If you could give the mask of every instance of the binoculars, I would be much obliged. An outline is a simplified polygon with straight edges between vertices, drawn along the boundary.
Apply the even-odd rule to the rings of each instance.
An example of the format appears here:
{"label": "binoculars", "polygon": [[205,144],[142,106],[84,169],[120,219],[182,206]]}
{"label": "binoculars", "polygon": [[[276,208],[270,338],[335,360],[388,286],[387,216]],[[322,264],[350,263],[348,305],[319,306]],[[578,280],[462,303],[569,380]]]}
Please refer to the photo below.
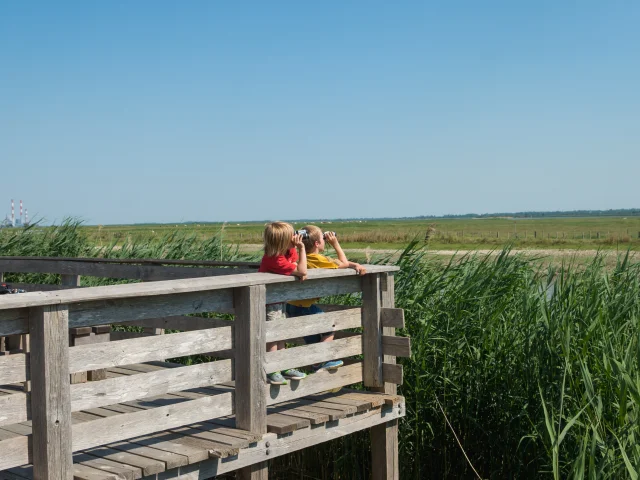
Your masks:
{"label": "binoculars", "polygon": [[[300,235],[302,238],[304,240],[309,238],[309,233],[304,229],[300,229],[302,230],[297,230],[293,233],[296,235]],[[337,236],[338,235],[334,232],[329,232],[329,231],[323,233],[323,238],[326,238],[326,235],[330,233],[332,233]]]}

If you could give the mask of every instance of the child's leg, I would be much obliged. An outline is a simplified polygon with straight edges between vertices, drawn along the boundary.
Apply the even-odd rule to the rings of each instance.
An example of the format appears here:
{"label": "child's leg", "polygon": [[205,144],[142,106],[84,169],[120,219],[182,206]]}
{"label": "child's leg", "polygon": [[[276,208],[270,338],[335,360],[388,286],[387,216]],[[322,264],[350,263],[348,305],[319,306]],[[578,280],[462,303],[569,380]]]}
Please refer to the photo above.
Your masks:
{"label": "child's leg", "polygon": [[[266,305],[266,321],[280,320],[286,318],[284,303]],[[273,372],[267,375],[267,381],[271,384],[281,385],[289,383],[278,370],[277,372]],[[280,349],[285,349],[285,341],[278,341],[276,342],[268,342],[266,345],[267,352],[274,352]]]}

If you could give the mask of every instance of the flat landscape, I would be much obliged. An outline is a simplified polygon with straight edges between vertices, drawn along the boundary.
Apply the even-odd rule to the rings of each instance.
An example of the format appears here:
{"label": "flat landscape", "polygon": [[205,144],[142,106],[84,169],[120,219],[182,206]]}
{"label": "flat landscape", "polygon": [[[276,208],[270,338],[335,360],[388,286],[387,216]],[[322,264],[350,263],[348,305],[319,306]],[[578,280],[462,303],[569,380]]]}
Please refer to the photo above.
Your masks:
{"label": "flat landscape", "polygon": [[[600,217],[513,218],[503,217],[451,219],[447,218],[368,220],[326,220],[292,221],[296,229],[310,223],[337,233],[343,247],[351,249],[373,249],[377,250],[398,249],[415,239],[426,244],[433,250],[460,250],[491,249],[509,244],[518,249],[583,249],[588,250],[629,248],[636,251],[640,246],[640,216],[621,217],[604,216]],[[194,223],[88,226],[83,227],[89,237],[99,245],[157,238],[177,232],[194,234],[201,239],[220,234],[224,243],[257,245],[261,244],[264,222],[203,223]]]}

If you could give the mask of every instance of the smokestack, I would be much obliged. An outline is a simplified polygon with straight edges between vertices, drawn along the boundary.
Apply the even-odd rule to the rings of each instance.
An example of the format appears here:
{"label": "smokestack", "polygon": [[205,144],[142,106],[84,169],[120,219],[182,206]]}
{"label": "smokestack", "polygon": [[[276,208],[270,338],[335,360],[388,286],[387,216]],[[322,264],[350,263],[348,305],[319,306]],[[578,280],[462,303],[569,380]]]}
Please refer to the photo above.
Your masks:
{"label": "smokestack", "polygon": [[21,199],[19,204],[20,206],[19,219],[21,223],[23,219],[23,203]]}
{"label": "smokestack", "polygon": [[15,214],[14,201],[15,200],[11,199],[11,223],[12,227],[15,227]]}
{"label": "smokestack", "polygon": [[25,209],[25,226],[28,226],[29,224],[28,213],[28,209]]}

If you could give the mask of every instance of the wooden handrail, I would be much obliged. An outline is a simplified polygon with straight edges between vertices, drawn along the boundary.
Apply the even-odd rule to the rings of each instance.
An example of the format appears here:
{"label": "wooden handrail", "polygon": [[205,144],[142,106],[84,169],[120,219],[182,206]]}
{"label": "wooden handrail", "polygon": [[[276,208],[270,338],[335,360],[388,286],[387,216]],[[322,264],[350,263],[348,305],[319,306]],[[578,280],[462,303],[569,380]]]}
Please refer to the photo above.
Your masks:
{"label": "wooden handrail", "polygon": [[128,264],[167,265],[206,266],[225,266],[234,267],[238,266],[258,268],[260,264],[259,262],[250,262],[238,261],[230,262],[201,260],[203,261],[193,260],[152,259],[129,259],[107,258],[75,257],[54,257],[32,256],[27,257],[23,256],[0,256],[0,260],[21,260],[30,262],[33,261],[48,261],[52,260],[57,261],[88,263]]}
{"label": "wooden handrail", "polygon": [[[131,284],[114,285],[45,292],[31,292],[13,295],[7,295],[0,297],[0,310],[60,304],[68,304],[119,299],[199,292],[264,284],[274,284],[296,282],[296,277],[264,273],[251,273],[212,277],[183,279]],[[312,280],[356,276],[356,272],[351,269],[313,269],[308,272],[307,280]],[[366,265],[368,274],[398,271],[399,267],[378,265]]]}

